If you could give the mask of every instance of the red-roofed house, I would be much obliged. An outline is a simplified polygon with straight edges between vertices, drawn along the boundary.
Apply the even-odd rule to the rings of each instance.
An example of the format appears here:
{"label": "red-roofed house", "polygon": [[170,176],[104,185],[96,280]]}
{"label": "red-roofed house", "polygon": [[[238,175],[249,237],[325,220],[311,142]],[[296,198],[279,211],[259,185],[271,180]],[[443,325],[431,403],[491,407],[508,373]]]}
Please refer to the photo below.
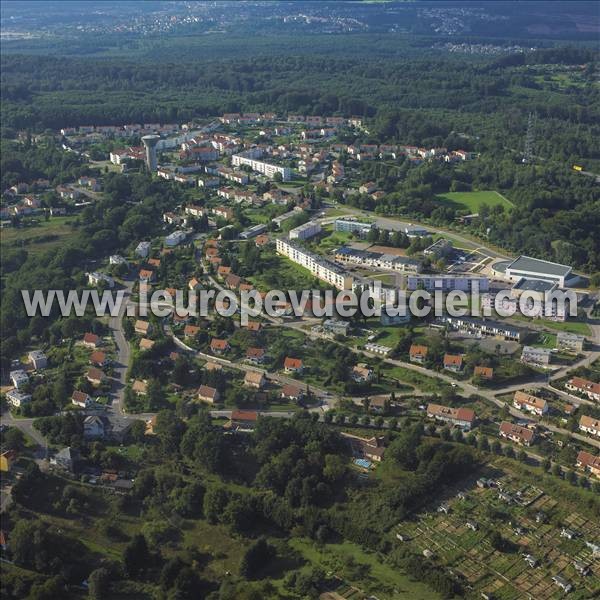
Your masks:
{"label": "red-roofed house", "polygon": [[445,354],[443,359],[444,369],[446,369],[455,372],[460,372],[462,368],[462,356],[460,355]]}
{"label": "red-roofed house", "polygon": [[255,347],[251,347],[247,349],[246,356],[246,360],[257,364],[263,362],[265,358],[266,353],[264,348]]}
{"label": "red-roofed house", "polygon": [[410,346],[409,354],[410,362],[423,363],[427,355],[428,351],[428,347],[421,345],[414,344]]}
{"label": "red-roofed house", "polygon": [[500,426],[500,436],[521,445],[530,446],[534,441],[535,437],[535,433],[533,430],[505,421],[503,421]]}
{"label": "red-roofed house", "polygon": [[470,430],[474,424],[475,418],[474,410],[462,407],[454,408],[430,403],[427,407],[427,416],[443,422],[448,423],[456,427],[459,427],[465,430]]}
{"label": "red-roofed house", "polygon": [[204,385],[201,385],[198,390],[197,393],[198,400],[212,404],[218,401],[220,397],[218,390],[212,387]]}
{"label": "red-roofed house", "polygon": [[88,347],[97,348],[100,344],[100,340],[99,336],[93,333],[88,332],[84,334],[83,340],[83,344]]}
{"label": "red-roofed house", "polygon": [[242,410],[233,410],[231,414],[230,421],[230,426],[233,428],[248,429],[252,429],[255,425],[258,418],[258,414],[256,411]]}
{"label": "red-roofed house", "polygon": [[576,463],[576,467],[588,471],[593,475],[598,478],[600,478],[600,456],[596,456],[586,451],[580,451],[577,456]]}
{"label": "red-roofed house", "polygon": [[220,354],[227,352],[231,348],[227,340],[221,339],[213,338],[210,344],[210,348],[213,353]]}
{"label": "red-roofed house", "polygon": [[301,359],[286,357],[284,363],[284,369],[286,373],[294,373],[301,374],[303,370],[303,362]]}

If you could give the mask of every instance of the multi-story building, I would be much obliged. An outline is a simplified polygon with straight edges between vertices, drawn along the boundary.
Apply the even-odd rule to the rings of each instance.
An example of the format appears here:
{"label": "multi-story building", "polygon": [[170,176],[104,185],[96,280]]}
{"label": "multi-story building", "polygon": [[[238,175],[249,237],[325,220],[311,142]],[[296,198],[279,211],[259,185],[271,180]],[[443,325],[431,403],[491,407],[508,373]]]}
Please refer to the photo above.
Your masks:
{"label": "multi-story building", "polygon": [[473,334],[482,337],[495,337],[513,341],[520,341],[523,334],[522,330],[513,326],[499,321],[478,319],[471,317],[455,317],[448,315],[443,315],[436,320],[437,324],[442,325],[446,324],[452,329]]}
{"label": "multi-story building", "polygon": [[321,232],[321,225],[316,221],[309,221],[289,231],[289,239],[295,239],[306,240],[316,235]]}
{"label": "multi-story building", "polygon": [[261,161],[254,157],[262,157],[262,150],[259,154],[252,149],[232,156],[232,166],[240,166],[244,165],[248,166],[254,171],[263,174],[271,179],[274,179],[276,174],[280,174],[283,181],[289,181],[291,178],[291,169],[288,167],[284,167]]}
{"label": "multi-story building", "polygon": [[579,335],[568,332],[560,331],[557,335],[557,349],[569,352],[578,353],[582,352],[585,340],[584,336]]}
{"label": "multi-story building", "polygon": [[524,346],[522,351],[521,360],[524,363],[542,367],[548,366],[550,362],[551,353],[550,349],[533,347],[531,346]]}
{"label": "multi-story building", "polygon": [[320,279],[341,290],[348,289],[352,289],[353,281],[353,277],[337,264],[307,250],[299,246],[286,238],[278,238],[276,241],[276,252],[287,257],[291,260],[307,269]]}
{"label": "multi-story building", "polygon": [[344,246],[335,251],[335,259],[337,262],[348,263],[408,273],[418,273],[421,268],[421,264],[418,260],[406,257],[365,250],[360,250]]}
{"label": "multi-story building", "polygon": [[358,233],[361,237],[366,235],[374,228],[375,224],[363,222],[348,218],[340,218],[335,220],[334,227],[335,231],[351,233]]}
{"label": "multi-story building", "polygon": [[489,279],[485,277],[468,276],[436,275],[421,275],[417,276],[407,276],[407,288],[410,292],[419,289],[423,289],[431,292],[437,290],[445,292],[456,290],[470,292],[476,289],[480,292],[486,292],[489,288]]}

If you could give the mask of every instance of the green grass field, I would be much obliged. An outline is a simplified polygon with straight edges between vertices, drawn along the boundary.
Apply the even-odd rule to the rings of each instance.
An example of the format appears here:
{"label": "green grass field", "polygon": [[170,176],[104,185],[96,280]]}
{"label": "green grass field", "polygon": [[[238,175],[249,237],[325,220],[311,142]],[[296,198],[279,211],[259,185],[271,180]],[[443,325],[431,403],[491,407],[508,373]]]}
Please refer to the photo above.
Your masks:
{"label": "green grass field", "polygon": [[74,218],[73,216],[61,217],[54,217],[47,221],[41,216],[39,216],[35,225],[19,227],[19,228],[8,227],[0,229],[0,243],[3,251],[9,248],[22,248],[31,253],[36,254],[57,247],[63,243],[76,232],[70,225]]}
{"label": "green grass field", "polygon": [[472,213],[478,212],[481,206],[485,204],[489,207],[500,205],[509,210],[513,207],[512,203],[496,191],[474,191],[472,192],[452,192],[436,195],[437,200],[445,204],[449,204],[454,208],[458,210],[468,210]]}

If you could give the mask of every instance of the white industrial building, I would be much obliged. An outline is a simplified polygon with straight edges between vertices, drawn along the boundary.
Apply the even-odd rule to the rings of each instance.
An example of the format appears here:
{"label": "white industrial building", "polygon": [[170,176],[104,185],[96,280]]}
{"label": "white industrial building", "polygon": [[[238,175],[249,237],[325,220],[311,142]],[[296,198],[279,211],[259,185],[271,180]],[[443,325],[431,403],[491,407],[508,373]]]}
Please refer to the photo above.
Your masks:
{"label": "white industrial building", "polygon": [[572,268],[568,266],[525,256],[519,256],[506,267],[505,274],[506,278],[511,281],[517,281],[522,278],[531,279],[535,279],[553,282],[564,288],[565,282],[571,273]]}

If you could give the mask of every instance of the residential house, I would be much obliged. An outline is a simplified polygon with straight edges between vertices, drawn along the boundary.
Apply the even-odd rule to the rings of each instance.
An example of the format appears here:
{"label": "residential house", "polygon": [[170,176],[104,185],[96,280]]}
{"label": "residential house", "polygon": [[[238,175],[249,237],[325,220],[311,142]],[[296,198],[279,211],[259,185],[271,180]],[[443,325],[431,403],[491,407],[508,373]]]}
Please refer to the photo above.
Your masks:
{"label": "residential house", "polygon": [[575,353],[582,353],[585,341],[585,336],[563,331],[557,332],[557,347],[559,351],[565,351]]}
{"label": "residential house", "polygon": [[164,242],[165,246],[170,248],[175,247],[185,241],[187,234],[183,231],[177,230],[166,236]]}
{"label": "residential house", "polygon": [[135,394],[139,396],[142,395],[146,395],[147,393],[148,386],[146,381],[139,380],[135,380],[132,385],[132,390]]}
{"label": "residential house", "polygon": [[445,354],[443,360],[444,369],[446,369],[455,372],[460,372],[462,369],[462,355],[457,355]]}
{"label": "residential house", "polygon": [[230,426],[231,428],[244,430],[253,429],[258,419],[258,411],[242,410],[237,409],[232,411],[230,419]]}
{"label": "residential house", "polygon": [[97,272],[91,272],[87,273],[88,283],[89,285],[96,286],[103,284],[104,285],[111,289],[114,287],[115,283],[113,278],[103,273]]}
{"label": "residential house", "polygon": [[258,389],[262,389],[265,385],[267,380],[262,372],[248,371],[245,376],[244,383],[246,386]]}
{"label": "residential house", "polygon": [[219,401],[220,395],[217,389],[206,385],[202,385],[198,388],[197,395],[198,400],[212,404]]}
{"label": "residential house", "polygon": [[79,452],[75,449],[67,447],[58,452],[55,456],[50,459],[50,463],[63,470],[73,472],[76,470],[79,459]]}
{"label": "residential house", "polygon": [[21,388],[27,384],[29,380],[29,376],[25,371],[21,369],[17,369],[9,373],[9,377],[14,387],[17,389]]}
{"label": "residential house", "polygon": [[364,458],[374,462],[381,462],[385,452],[384,437],[379,437],[363,438],[343,431],[341,434],[349,444],[353,455],[358,458]]}
{"label": "residential house", "polygon": [[521,357],[522,362],[536,366],[543,367],[547,367],[550,362],[551,353],[550,349],[544,348],[540,348],[529,346],[524,346]]}
{"label": "residential house", "polygon": [[86,393],[78,390],[74,390],[71,396],[71,402],[72,404],[81,408],[86,408],[92,404],[93,402],[92,398]]}
{"label": "residential house", "polygon": [[516,391],[513,400],[513,406],[518,409],[530,412],[539,416],[545,415],[548,411],[548,404],[545,400],[521,391]]}
{"label": "residential house", "polygon": [[426,358],[428,351],[428,347],[422,345],[412,344],[409,350],[409,356],[410,362],[414,362],[422,364]]}
{"label": "residential house", "polygon": [[473,410],[464,407],[454,408],[431,403],[427,407],[427,414],[428,418],[433,418],[439,421],[450,424],[455,427],[458,427],[464,430],[470,430],[475,422],[475,414]]}
{"label": "residential house", "polygon": [[105,434],[105,426],[103,421],[101,417],[96,415],[92,415],[85,417],[83,425],[83,434],[85,439],[94,439],[103,438]]}
{"label": "residential house", "polygon": [[139,344],[139,349],[142,350],[151,350],[153,347],[155,343],[154,341],[148,338],[141,338]]}
{"label": "residential house", "polygon": [[136,334],[140,335],[144,335],[144,336],[149,334],[151,330],[151,324],[147,321],[139,319],[135,323],[134,330]]}
{"label": "residential house", "polygon": [[101,385],[104,381],[105,377],[104,373],[101,370],[94,367],[90,367],[86,374],[86,378],[92,385],[97,386]]}
{"label": "residential house", "polygon": [[287,384],[282,387],[281,394],[281,398],[297,402],[301,400],[304,396],[304,390],[297,386],[291,384]]}
{"label": "residential house", "polygon": [[224,339],[213,338],[210,343],[210,349],[212,353],[218,354],[222,354],[229,351],[230,347],[229,342]]}
{"label": "residential house", "polygon": [[246,352],[246,360],[253,363],[259,364],[263,362],[266,356],[266,352],[264,348],[254,347],[249,347]]}
{"label": "residential house", "polygon": [[252,332],[256,332],[260,331],[261,327],[261,323],[256,321],[248,321],[246,328],[247,330]]}
{"label": "residential house", "polygon": [[46,356],[43,351],[37,350],[29,352],[28,357],[30,362],[35,370],[41,370],[47,367],[48,361]]}
{"label": "residential house", "polygon": [[600,402],[600,383],[596,383],[581,377],[574,377],[565,384],[567,390],[578,393],[585,396],[590,400]]}
{"label": "residential house", "polygon": [[[0,472],[9,472],[18,457],[17,451],[11,449],[1,453],[0,456]],[[1,544],[5,546],[5,543]]]}
{"label": "residential house", "polygon": [[187,324],[184,328],[184,337],[189,339],[190,338],[194,338],[200,333],[201,329],[200,327],[189,324]]}
{"label": "residential house", "polygon": [[201,286],[199,281],[194,276],[188,283],[188,290],[193,291],[197,290]]}
{"label": "residential house", "polygon": [[100,344],[100,340],[99,336],[93,333],[88,332],[84,334],[83,340],[82,344],[88,347],[95,348],[97,348]]}
{"label": "residential house", "polygon": [[478,377],[489,380],[493,379],[493,368],[489,367],[481,366],[476,366],[474,369],[474,377]]}
{"label": "residential house", "polygon": [[595,477],[600,478],[600,456],[596,456],[586,451],[583,450],[578,453],[576,461],[576,467],[588,472],[595,476]]}
{"label": "residential house", "polygon": [[521,445],[530,446],[534,441],[535,437],[535,433],[533,430],[505,421],[503,421],[500,426],[500,436]]}
{"label": "residential house", "polygon": [[90,356],[89,362],[94,366],[102,368],[106,366],[109,362],[107,357],[105,353],[101,351],[94,351]]}
{"label": "residential house", "polygon": [[225,284],[228,289],[233,290],[237,289],[239,286],[241,282],[241,277],[238,276],[234,274],[230,273],[225,279]]}
{"label": "residential house", "polygon": [[579,423],[579,428],[581,432],[587,433],[595,437],[600,437],[600,420],[586,415],[581,415]]}
{"label": "residential house", "polygon": [[284,361],[284,369],[286,373],[292,373],[301,374],[303,370],[303,361],[300,359],[290,357],[286,357]]}
{"label": "residential house", "polygon": [[358,383],[363,383],[371,381],[373,378],[373,370],[364,363],[360,363],[353,367],[351,376],[354,381]]}
{"label": "residential house", "polygon": [[7,392],[6,395],[7,400],[10,405],[16,408],[23,406],[31,400],[32,396],[17,389],[14,389]]}
{"label": "residential house", "polygon": [[147,241],[141,241],[137,246],[135,250],[135,254],[141,258],[147,258],[149,255],[151,247],[151,242]]}

